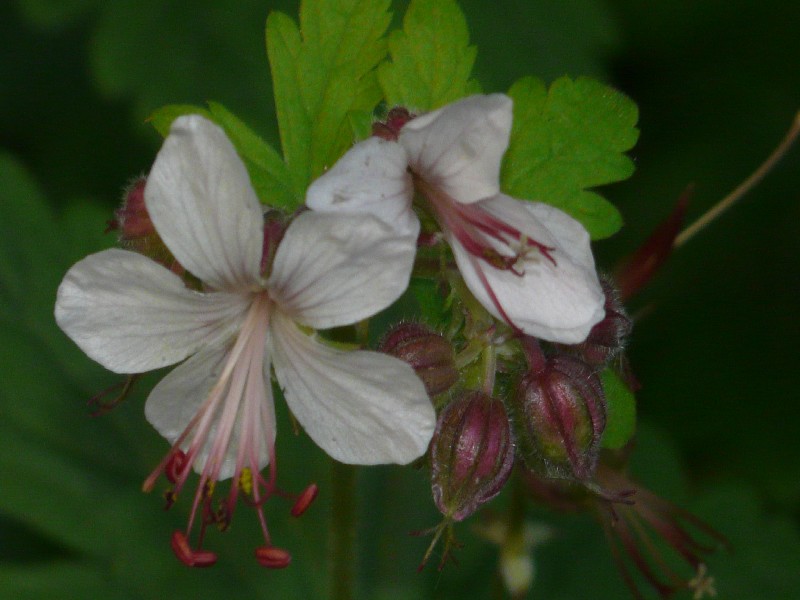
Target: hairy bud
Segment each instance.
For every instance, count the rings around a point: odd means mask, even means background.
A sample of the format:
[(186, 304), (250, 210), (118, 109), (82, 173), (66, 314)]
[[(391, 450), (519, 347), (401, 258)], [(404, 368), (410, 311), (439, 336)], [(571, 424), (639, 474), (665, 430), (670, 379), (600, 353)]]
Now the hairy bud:
[(434, 500), (441, 513), (455, 521), (461, 521), (498, 494), (510, 476), (514, 457), (514, 444), (507, 415), (502, 402), (475, 390), (449, 404), (441, 413), (431, 442), (432, 486)]
[(568, 355), (558, 355), (547, 360), (541, 369), (532, 369), (521, 378), (512, 397), (513, 409), (512, 420), (521, 454), (528, 468), (543, 477), (574, 479), (585, 481), (591, 478), (595, 471), (600, 442), (606, 420), (606, 404), (601, 382), (592, 368), (583, 361)]
[(459, 376), (454, 364), (454, 352), (450, 343), (441, 335), (423, 324), (408, 322), (398, 325), (389, 331), (379, 347), (380, 351), (400, 359), (410, 364), (424, 384), (429, 396), (435, 396), (448, 390), (455, 384)]
[(115, 218), (109, 222), (109, 230), (118, 230), (120, 245), (127, 249), (140, 253), (165, 266), (180, 276), (184, 271), (183, 267), (177, 262), (161, 239), (155, 228), (147, 210), (144, 197), (146, 184), (146, 178), (142, 176), (133, 181), (125, 190), (121, 207), (115, 211)]
[(593, 327), (585, 341), (575, 346), (570, 347), (572, 351), (576, 352), (586, 363), (597, 369), (601, 369), (606, 366), (623, 350), (626, 340), (632, 329), (633, 324), (623, 307), (619, 292), (609, 278), (601, 278), (601, 285), (605, 295), (605, 318)]

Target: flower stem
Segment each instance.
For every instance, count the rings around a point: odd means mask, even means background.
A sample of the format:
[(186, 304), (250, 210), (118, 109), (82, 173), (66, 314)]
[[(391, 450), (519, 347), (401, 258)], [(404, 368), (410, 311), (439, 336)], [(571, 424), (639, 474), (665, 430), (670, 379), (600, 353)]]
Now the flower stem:
[(356, 470), (354, 466), (343, 464), (331, 459), (331, 507), (329, 537), (330, 595), (331, 600), (351, 600), (355, 595), (356, 517), (355, 497), (356, 479)]
[(800, 110), (795, 116), (790, 128), (781, 142), (763, 163), (744, 181), (731, 192), (678, 235), (673, 242), (673, 247), (678, 248), (685, 243), (725, 211), (757, 184), (772, 169), (791, 147), (800, 133)]

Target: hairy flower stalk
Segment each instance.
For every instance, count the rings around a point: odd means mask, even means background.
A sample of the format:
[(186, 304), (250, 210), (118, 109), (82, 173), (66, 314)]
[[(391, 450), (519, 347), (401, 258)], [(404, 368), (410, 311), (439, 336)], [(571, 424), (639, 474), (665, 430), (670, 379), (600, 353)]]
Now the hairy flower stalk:
[[(193, 469), (200, 474), (186, 530), (173, 533), (172, 547), (177, 557), (188, 566), (211, 566), (217, 555), (201, 547), (209, 524), (227, 529), (240, 496), (256, 509), (265, 543), (255, 551), (256, 561), (268, 568), (287, 567), (291, 554), (272, 544), (262, 506), (272, 495), (287, 496), (276, 485), (276, 425), (272, 391), (273, 373), (294, 416), (313, 440), (335, 459), (349, 464), (408, 463), (425, 452), (435, 426), (435, 414), (421, 381), (404, 361), (376, 352), (338, 350), (322, 342), (312, 331), (352, 324), (374, 315), (397, 299), (407, 286), (413, 255), (402, 237), (373, 216), (353, 217), (303, 213), (284, 228), (278, 219), (264, 215), (241, 160), (221, 129), (199, 115), (177, 118), (148, 177), (143, 199), (155, 230), (174, 257), (200, 284), (190, 289), (179, 276), (140, 254), (115, 248), (89, 256), (71, 268), (59, 288), (55, 311), (58, 324), (89, 356), (116, 373), (138, 373), (182, 362), (153, 389), (144, 408), (148, 419), (173, 447), (143, 484), (150, 491), (161, 473), (173, 484), (166, 501), (172, 506)], [(296, 500), (291, 513), (299, 517), (317, 493), (312, 484)], [(214, 500), (218, 481), (233, 479), (226, 499)], [(195, 526), (200, 528), (195, 544), (190, 541)], [(269, 476), (260, 473), (269, 464)]]
[(541, 203), (520, 201), (501, 193), (499, 179), (501, 162), (509, 141), (512, 119), (512, 100), (504, 95), (472, 96), (427, 114), (416, 116), (401, 108), (391, 110), (385, 123), (374, 126), (375, 137), (355, 145), (335, 166), (308, 189), (307, 205), (315, 211), (338, 213), (366, 213), (376, 215), (415, 243), (421, 225), (413, 210), (415, 199), (435, 218), (450, 248), (467, 287), (489, 313), (525, 334), (555, 342), (574, 344), (584, 340), (593, 326), (602, 319), (604, 298), (594, 267), (587, 231), (576, 221), (556, 208)]

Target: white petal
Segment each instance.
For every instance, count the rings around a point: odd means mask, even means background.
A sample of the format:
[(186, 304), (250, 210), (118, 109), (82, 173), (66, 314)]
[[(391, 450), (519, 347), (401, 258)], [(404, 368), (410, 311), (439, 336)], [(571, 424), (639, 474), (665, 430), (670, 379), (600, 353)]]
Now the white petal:
[(306, 195), (306, 205), (314, 211), (357, 215), (371, 214), (404, 233), (417, 236), (419, 229), (419, 222), (411, 209), (414, 190), (411, 177), (407, 170), (407, 156), (402, 146), (397, 143), (373, 137), (355, 145), (326, 173), (311, 184)]
[[(217, 382), (228, 357), (228, 349), (219, 347), (200, 352), (177, 367), (158, 383), (149, 396), (145, 405), (145, 416), (157, 431), (171, 444), (175, 443), (209, 397), (209, 393)], [(274, 408), (269, 380), (266, 381), (263, 409), (267, 411), (272, 428), (261, 427), (261, 421), (257, 425), (260, 444), (258, 456), (260, 469), (269, 463), (268, 447), (272, 447), (275, 441)], [(240, 408), (218, 479), (230, 478), (234, 474), (237, 454), (242, 438), (243, 416)], [(206, 441), (193, 466), (198, 473), (202, 472), (213, 443), (222, 409), (221, 404), (214, 416)], [(180, 446), (186, 451), (193, 438), (190, 434)]]
[(250, 183), (246, 168), (222, 129), (203, 117), (192, 115), (176, 118), (148, 176), (145, 192), (145, 203), (157, 231), (180, 264), (208, 285), (217, 289), (231, 289), (247, 287), (258, 280), (263, 241), (263, 211)]
[(321, 329), (354, 323), (375, 314), (395, 301), (407, 288), (416, 250), (416, 236), (401, 234), (378, 219), (367, 215), (358, 217), (307, 212), (297, 217), (287, 230), (277, 250), (271, 275), (267, 285), (271, 296), (284, 312), (306, 325)]
[(87, 355), (108, 369), (120, 373), (138, 373), (172, 364), (182, 360), (202, 346), (212, 344), (230, 335), (241, 320), (248, 303), (246, 297), (221, 292), (205, 294), (186, 289), (180, 278), (160, 265), (139, 254), (118, 249), (110, 249), (87, 257), (72, 267), (65, 276), (58, 290), (55, 312), (56, 321), (61, 328)]
[(512, 120), (512, 102), (510, 98), (501, 94), (472, 96), (411, 120), (401, 130), (399, 141), (407, 149), (411, 169), (427, 183), (462, 203), (472, 203), (499, 193), (499, 177), (501, 161), (509, 142)]
[(408, 364), (387, 355), (364, 351), (346, 352), (330, 348), (304, 334), (284, 315), (276, 314), (273, 324), (274, 364), (275, 373), (291, 410), (313, 440), (334, 459), (351, 464), (407, 463), (422, 455), (426, 450), (435, 426), (435, 413), (422, 384)]
[[(579, 223), (558, 209), (536, 203), (522, 202), (504, 195), (499, 195), (494, 198), (482, 201), (481, 206), (494, 216), (511, 224), (531, 239), (553, 248), (551, 254), (556, 264), (536, 252), (516, 268), (525, 273), (522, 277), (509, 270), (497, 269), (470, 255), (452, 235), (448, 236), (456, 261), (467, 286), (486, 309), (500, 320), (504, 318), (487, 288), (487, 283), (507, 317), (526, 334), (550, 341), (572, 344), (583, 342), (592, 327), (604, 317), (604, 296), (598, 280), (590, 247), (588, 234)], [(496, 247), (508, 256), (508, 248)]]

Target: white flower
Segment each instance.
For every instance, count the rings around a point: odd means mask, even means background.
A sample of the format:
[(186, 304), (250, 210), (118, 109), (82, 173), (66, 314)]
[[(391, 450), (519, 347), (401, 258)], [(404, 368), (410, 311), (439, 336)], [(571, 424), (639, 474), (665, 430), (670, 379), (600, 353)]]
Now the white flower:
[[(59, 288), (55, 311), (57, 324), (94, 360), (117, 373), (137, 373), (184, 361), (154, 388), (144, 408), (149, 422), (175, 446), (145, 484), (148, 489), (164, 469), (174, 481), (177, 494), (193, 466), (201, 475), (188, 530), (200, 504), (205, 511), (214, 481), (234, 477), (226, 510), (232, 512), (238, 489), (250, 494), (259, 509), (264, 498), (274, 491), (274, 469), (268, 481), (258, 472), (269, 463), (274, 466), (275, 417), (271, 385), (272, 369), (291, 410), (313, 440), (336, 460), (352, 464), (407, 463), (425, 452), (435, 425), (435, 414), (422, 383), (406, 363), (378, 352), (337, 350), (323, 343), (309, 331), (351, 324), (375, 314), (393, 302), (407, 287), (414, 249), (381, 220), (306, 212), (296, 217), (280, 240), (268, 278), (262, 277), (263, 215), (245, 168), (223, 131), (200, 116), (177, 118), (148, 177), (144, 200), (155, 228), (178, 262), (203, 283), (203, 291), (188, 289), (180, 277), (140, 254), (118, 249), (107, 250), (85, 258), (70, 269)], [(176, 534), (172, 545), (185, 563), (203, 564), (203, 551), (190, 549), (185, 536)]]
[(375, 137), (355, 145), (329, 172), (312, 184), (307, 193), (307, 206), (323, 213), (370, 213), (406, 234), (419, 231), (419, 222), (411, 207), (416, 192), (439, 224), (468, 288), (489, 312), (528, 335), (565, 344), (584, 341), (592, 327), (604, 317), (604, 296), (596, 274), (588, 234), (581, 224), (558, 209), (542, 203), (517, 200), (499, 192), (499, 176), (502, 157), (508, 145), (512, 119), (512, 102), (507, 96), (497, 94), (486, 96), (472, 96), (403, 123), (395, 116), (392, 121), (401, 123), (400, 131), (392, 131), (397, 141)]

